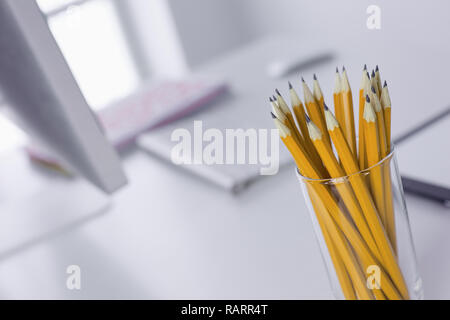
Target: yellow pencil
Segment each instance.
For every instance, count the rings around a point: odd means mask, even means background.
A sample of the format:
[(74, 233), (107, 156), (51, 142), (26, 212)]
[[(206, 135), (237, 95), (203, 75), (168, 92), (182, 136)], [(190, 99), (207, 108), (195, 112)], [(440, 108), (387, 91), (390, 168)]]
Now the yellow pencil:
[[(303, 141), (304, 141), (306, 149), (311, 156), (313, 161), (316, 163), (321, 164), (321, 160), (314, 147), (310, 139), (306, 123), (306, 115), (302, 101), (301, 101), (291, 83), (289, 81), (289, 87), (291, 103), (294, 114), (297, 121), (297, 124), (303, 137)], [(326, 172), (322, 165), (318, 165), (318, 166), (322, 173), (326, 176)]]
[[(321, 211), (316, 214), (322, 216), (328, 225), (329, 230), (339, 229), (347, 239), (355, 252), (361, 261), (365, 271), (369, 266), (376, 265), (380, 267), (383, 286), (383, 291), (389, 299), (401, 299), (402, 296), (391, 281), (387, 271), (385, 272), (383, 265), (376, 259), (364, 240), (348, 218), (344, 212), (342, 212), (333, 195), (324, 185), (320, 184), (308, 185), (310, 194), (316, 194), (320, 199), (330, 215), (325, 214)], [(320, 173), (312, 162), (310, 157), (306, 154), (305, 149), (300, 146), (296, 145), (295, 141), (289, 132), (289, 128), (276, 118), (275, 123), (279, 129), (282, 140), (294, 158), (300, 171), (305, 177), (309, 177), (313, 179), (321, 179)], [(334, 235), (334, 238), (339, 239), (339, 233)], [(373, 292), (381, 298), (380, 292)], [(353, 274), (353, 277), (358, 278), (357, 274)], [(351, 262), (345, 261), (350, 266)], [(399, 275), (395, 274), (397, 280)], [(329, 221), (330, 217), (333, 220)], [(391, 267), (390, 263), (388, 266)]]
[(288, 126), (292, 131), (296, 140), (300, 143), (304, 144), (304, 138), (300, 133), (298, 129), (295, 124), (294, 118), (286, 102), (277, 88), (276, 91), (276, 96), (278, 104), (279, 107), (286, 117), (287, 117), (289, 125)]
[[(396, 253), (397, 251), (396, 226), (394, 208), (393, 202), (392, 185), (390, 171), (390, 166), (388, 165), (384, 167), (385, 188), (386, 226), (387, 231), (393, 248)], [(381, 104), (383, 108), (386, 135), (387, 153), (391, 153), (391, 102), (387, 84), (385, 81), (382, 91), (381, 98)]]
[(385, 82), (382, 91), (381, 100), (382, 108), (383, 106), (385, 124), (386, 134), (387, 147), (390, 153), (391, 149), (391, 101), (389, 91), (386, 80)]
[(297, 93), (291, 83), (289, 81), (289, 89), (291, 105), (294, 112), (294, 114), (296, 118), (298, 127), (300, 128), (301, 133), (305, 140), (307, 140), (308, 135), (308, 131), (306, 123), (305, 111), (303, 103), (299, 97)]
[[(326, 129), (326, 125), (325, 120), (323, 114), (323, 112), (315, 100), (315, 99), (311, 91), (303, 78), (302, 77), (302, 82), (304, 94), (304, 99), (307, 111), (312, 120), (318, 125), (321, 130), (325, 130)], [(325, 134), (324, 138), (326, 142), (329, 146), (331, 149), (331, 141), (329, 136)]]
[(273, 100), (273, 98), (269, 98), (270, 104), (271, 104), (272, 112), (277, 118), (283, 122), (283, 124), (287, 125), (289, 128), (289, 124), (290, 125), (286, 115), (283, 113), (276, 100)]
[[(269, 98), (271, 105), (273, 114), (279, 119), (290, 129), (293, 135), (293, 138), (298, 145), (305, 146), (305, 142), (303, 136), (299, 133), (294, 121), (291, 113), (284, 100), (277, 91), (278, 97)], [(319, 162), (315, 162), (321, 173), (325, 173), (323, 166)], [(284, 109), (289, 113), (287, 114), (282, 110)]]
[[(305, 100), (304, 106), (290, 82), (289, 87), (293, 114), (278, 90), (275, 98), (271, 100), (274, 122), (280, 133), (280, 137), (294, 159), (299, 171), (305, 178), (306, 188), (339, 282), (346, 299), (409, 299), (409, 293), (396, 257), (396, 245), (395, 222), (389, 161), (379, 164), (390, 153), (391, 143), (391, 103), (387, 85), (381, 86), (380, 70), (377, 66), (370, 77), (365, 66), (359, 94), (359, 130), (360, 142), (356, 143), (356, 135), (352, 93), (347, 73), (344, 66), (342, 76), (336, 71), (334, 98), (337, 113), (340, 118), (340, 123), (326, 106), (323, 93), (315, 74), (314, 77), (313, 94), (302, 77)], [(371, 266), (378, 266), (380, 273), (377, 289), (367, 289), (365, 272)], [(370, 167), (370, 174), (360, 174), (360, 170)], [(332, 178), (330, 184), (322, 179)]]
[[(347, 181), (343, 180), (341, 183), (337, 183), (336, 187), (344, 202), (344, 203), (357, 227), (362, 236), (377, 259), (381, 261), (381, 256), (372, 234), (368, 226), (361, 208), (350, 186)], [(325, 167), (333, 178), (340, 178), (346, 176), (345, 172), (337, 160), (332, 150), (326, 145), (322, 139), (323, 135), (319, 128), (309, 119), (307, 119), (309, 132), (311, 139), (323, 162)]]
[(321, 88), (316, 74), (314, 74), (313, 77), (313, 94), (317, 103), (318, 103), (323, 119), (324, 117), (324, 105), (325, 101), (324, 100), (324, 96)]
[(378, 90), (379, 96), (378, 95), (379, 99), (381, 97), (382, 87), (381, 75), (380, 72), (379, 67), (377, 64), (375, 71), (375, 76)]
[(383, 227), (376, 208), (366, 184), (360, 174), (354, 174), (359, 172), (358, 164), (348, 145), (345, 140), (339, 124), (334, 116), (330, 111), (326, 109), (325, 114), (328, 130), (341, 160), (342, 165), (347, 174), (356, 196), (365, 215), (367, 221), (381, 254), (383, 263), (390, 277), (404, 299), (409, 299), (409, 294), (401, 271), (396, 260), (393, 250)]
[(342, 106), (343, 115), (343, 119), (345, 123), (345, 129), (344, 133), (348, 143), (353, 153), (353, 154), (357, 155), (356, 142), (355, 124), (354, 119), (353, 100), (352, 93), (347, 73), (344, 66), (341, 84)]
[(377, 96), (379, 97), (380, 95), (380, 91), (379, 91), (377, 82), (375, 70), (372, 70), (371, 79), (371, 86), (375, 88)]
[[(353, 282), (351, 278), (354, 275), (347, 272), (346, 263), (344, 263), (344, 259), (339, 252), (342, 251), (338, 249), (335, 243), (336, 239), (332, 237), (325, 224), (324, 220), (321, 216), (320, 212), (328, 212), (324, 206), (319, 198), (315, 196), (315, 192), (309, 192), (312, 205), (317, 216), (317, 220), (321, 229), (324, 239), (326, 245), (331, 259), (336, 272), (337, 277), (342, 289), (344, 296), (347, 300), (356, 300), (357, 298), (352, 282)], [(334, 235), (338, 232), (336, 228), (333, 234)], [(356, 259), (353, 259), (355, 266), (356, 264)], [(360, 273), (361, 271), (357, 272)]]
[[(354, 257), (341, 232), (354, 235), (347, 238), (351, 241), (359, 237), (354, 233), (350, 233), (354, 228), (349, 224), (345, 224), (346, 220), (345, 215), (342, 214), (331, 194), (323, 185), (318, 184), (316, 185), (308, 185), (308, 190), (313, 202), (317, 207), (320, 203), (321, 208), (316, 211), (316, 215), (321, 226), (329, 231), (340, 254), (354, 284), (357, 284), (356, 288), (359, 297), (363, 299), (371, 299), (372, 296), (365, 286), (364, 276), (358, 265), (357, 261)], [(317, 179), (320, 179), (320, 174), (303, 148), (297, 145), (291, 134), (290, 129), (286, 126), (278, 119), (274, 117), (274, 123), (279, 130), (281, 139), (292, 155), (301, 173), (305, 176)], [(362, 255), (375, 264), (376, 262), (370, 258), (370, 253), (360, 248), (364, 247), (363, 243), (359, 241), (353, 241), (361, 244), (354, 246), (358, 252), (363, 251)], [(335, 224), (341, 224), (340, 227)], [(330, 211), (330, 215), (326, 214)], [(333, 246), (330, 243), (329, 247)], [(331, 216), (335, 217), (333, 220)]]
[[(393, 205), (392, 184), (390, 174), (390, 163), (386, 162), (380, 169), (382, 175), (384, 207), (380, 212), (383, 218), (383, 222), (395, 253), (397, 251), (395, 225), (395, 217)], [(380, 161), (388, 156), (390, 152), (390, 146), (388, 147), (386, 136), (386, 130), (385, 126), (386, 122), (383, 110), (381, 103), (373, 90), (372, 89), (375, 110), (377, 121), (378, 133), (380, 141)]]
[(333, 94), (335, 113), (335, 115), (338, 121), (341, 125), (344, 132), (344, 133), (347, 132), (346, 124), (345, 119), (343, 107), (342, 81), (338, 68), (336, 68), (335, 79), (334, 89)]
[(368, 93), (367, 88), (371, 87), (370, 86), (370, 78), (367, 71), (367, 66), (365, 65), (364, 67), (362, 79), (360, 88), (359, 97), (359, 138), (358, 142), (359, 148), (358, 152), (360, 169), (363, 170), (367, 167), (367, 160), (365, 154), (365, 141), (364, 136), (363, 115), (366, 98), (365, 98)]
[[(364, 273), (359, 265), (358, 260), (350, 248), (350, 246), (342, 233), (329, 217), (328, 210), (317, 193), (312, 186), (308, 185), (307, 188), (320, 226), (328, 249), (345, 297), (347, 299), (354, 300), (358, 299), (363, 300), (371, 300), (374, 298), (372, 294), (367, 288)], [(378, 290), (373, 290), (377, 292), (380, 300), (385, 296)], [(354, 292), (350, 290), (354, 288)]]
[(371, 94), (372, 105), (376, 115), (378, 132), (380, 151), (380, 159), (378, 160), (381, 160), (387, 156), (389, 152), (388, 153), (388, 148), (386, 138), (386, 134), (384, 114), (382, 106), (380, 101), (376, 93), (376, 91), (374, 87), (372, 87), (371, 90), (372, 96)]
[(363, 117), (365, 134), (366, 146), (367, 146), (366, 151), (369, 168), (373, 167), (370, 172), (369, 178), (372, 192), (379, 215), (379, 216), (384, 227), (386, 225), (384, 191), (384, 183), (381, 168), (377, 165), (382, 158), (381, 155), (379, 127), (376, 114), (374, 110), (372, 102), (375, 98), (374, 95), (371, 100), (367, 94), (366, 99), (366, 103)]

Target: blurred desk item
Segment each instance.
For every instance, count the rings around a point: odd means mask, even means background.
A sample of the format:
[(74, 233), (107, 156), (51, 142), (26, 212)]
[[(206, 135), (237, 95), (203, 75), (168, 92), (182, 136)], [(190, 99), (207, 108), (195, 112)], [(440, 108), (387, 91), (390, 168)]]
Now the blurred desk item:
[[(209, 77), (193, 76), (189, 78), (174, 80), (156, 80), (143, 86), (133, 94), (102, 109), (97, 113), (98, 119), (101, 124), (108, 139), (117, 150), (134, 141), (137, 135), (141, 133), (174, 121), (206, 105), (227, 89), (226, 83)], [(45, 148), (33, 142), (26, 148), (32, 159), (49, 166), (59, 167), (59, 161)]]
[(103, 126), (108, 139), (112, 142), (114, 146), (119, 147), (131, 141), (139, 134), (150, 129), (169, 123), (189, 114), (194, 111), (204, 106), (226, 90), (227, 87), (225, 83), (209, 77), (201, 77), (200, 76), (178, 80), (169, 80), (156, 82), (142, 88), (132, 95), (100, 111), (98, 117)]
[(267, 67), (267, 72), (270, 77), (277, 78), (282, 78), (291, 75), (296, 72), (304, 71), (306, 69), (316, 66), (333, 59), (333, 55), (330, 50), (328, 51), (320, 51), (312, 52), (308, 54), (303, 50), (298, 52), (290, 52), (290, 57), (279, 58), (269, 63)]
[(439, 117), (435, 117), (421, 125), (417, 129), (406, 135), (407, 139), (399, 139), (398, 149), (400, 164), (400, 171), (404, 177), (403, 181), (405, 191), (433, 200), (438, 201), (447, 206), (450, 204), (450, 154), (448, 145), (450, 136), (450, 114), (447, 108)]
[(403, 176), (402, 179), (403, 186), (406, 192), (431, 200), (433, 200), (441, 203), (445, 206), (450, 208), (450, 189), (440, 186), (413, 179)]
[[(332, 69), (332, 56), (328, 50), (318, 47), (305, 51), (302, 44), (291, 37), (268, 37), (227, 54), (206, 66), (201, 70), (202, 74), (208, 74), (227, 79), (230, 87), (230, 94), (223, 99), (218, 99), (212, 107), (163, 127), (140, 136), (136, 143), (143, 149), (171, 163), (172, 148), (177, 144), (171, 141), (171, 133), (178, 128), (183, 128), (187, 130), (194, 136), (193, 123), (197, 120), (201, 120), (205, 130), (213, 128), (225, 133), (227, 129), (264, 129), (269, 130), (268, 139), (271, 139), (269, 131), (275, 128), (269, 116), (270, 106), (268, 99), (274, 87), (278, 87), (288, 100), (288, 80), (288, 76), (298, 78), (298, 74), (292, 75), (289, 71), (295, 70), (305, 72), (307, 68), (313, 65), (319, 70)], [(182, 168), (229, 191), (236, 193), (244, 189), (251, 183), (261, 177), (260, 171), (264, 166), (259, 164), (231, 165), (215, 164), (211, 165), (181, 165)], [(292, 161), (286, 149), (280, 145), (279, 167), (283, 167)], [(267, 70), (276, 65), (277, 74), (276, 79), (271, 78), (275, 75)]]

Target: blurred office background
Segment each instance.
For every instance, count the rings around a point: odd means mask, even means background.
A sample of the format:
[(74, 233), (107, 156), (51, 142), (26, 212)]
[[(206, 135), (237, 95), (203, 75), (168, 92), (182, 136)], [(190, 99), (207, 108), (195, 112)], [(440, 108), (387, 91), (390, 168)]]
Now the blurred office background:
[[(168, 77), (180, 77), (214, 62), (226, 54), (257, 40), (268, 36), (289, 35), (303, 46), (308, 47), (333, 49), (338, 55), (358, 51), (362, 59), (350, 65), (354, 86), (359, 86), (360, 74), (366, 50), (368, 56), (396, 54), (389, 65), (380, 66), (388, 77), (391, 69), (410, 70), (405, 80), (416, 84), (413, 91), (417, 92), (418, 82), (426, 84), (418, 97), (412, 98), (419, 104), (434, 94), (433, 90), (447, 88), (447, 83), (435, 83), (433, 78), (413, 79), (415, 63), (422, 62), (421, 70), (428, 69), (427, 75), (439, 74), (444, 79), (450, 68), (450, 63), (440, 57), (450, 56), (450, 42), (447, 34), (450, 30), (450, 2), (446, 0), (424, 1), (390, 0), (315, 0), (140, 0), (37, 0), (58, 43), (68, 62), (82, 91), (91, 107), (97, 111), (112, 102), (131, 93), (140, 85), (153, 79)], [(0, 153), (26, 142), (26, 136), (15, 126), (0, 114)], [(381, 10), (381, 30), (370, 30), (365, 26), (369, 15), (366, 11), (370, 5), (378, 5)], [(441, 94), (442, 104), (432, 106), (437, 111), (450, 102), (450, 92)], [(324, 79), (324, 91), (331, 92), (333, 70), (329, 70), (329, 79)], [(392, 92), (394, 98), (407, 95), (404, 87)], [(393, 110), (398, 120), (398, 110), (406, 110), (408, 105), (399, 104), (399, 108)], [(256, 191), (249, 194), (254, 204), (259, 200)], [(252, 204), (245, 204), (238, 202), (238, 206), (252, 208)], [(433, 59), (438, 51), (440, 59)], [(376, 61), (368, 61), (372, 68)]]
[[(344, 1), (240, 0), (83, 0), (37, 0), (46, 15), (50, 26), (77, 79), (88, 101), (93, 108), (99, 108), (133, 91), (139, 83), (153, 77), (162, 76), (179, 76), (256, 39), (272, 34), (291, 34), (306, 46), (335, 46), (348, 50), (362, 46), (371, 51), (387, 52), (417, 45), (429, 48), (431, 60), (433, 50), (450, 50), (450, 44), (446, 39), (445, 30), (450, 30), (450, 21), (446, 16), (450, 8), (450, 2), (443, 0), (430, 2), (390, 1)], [(381, 8), (382, 29), (374, 31), (366, 28), (367, 15), (366, 9), (373, 3)], [(6, 148), (11, 142), (4, 141), (5, 134), (0, 134), (0, 148)], [(13, 131), (2, 118), (2, 131)], [(394, 49), (387, 44), (394, 39), (398, 43)], [(404, 52), (407, 59), (408, 52)]]

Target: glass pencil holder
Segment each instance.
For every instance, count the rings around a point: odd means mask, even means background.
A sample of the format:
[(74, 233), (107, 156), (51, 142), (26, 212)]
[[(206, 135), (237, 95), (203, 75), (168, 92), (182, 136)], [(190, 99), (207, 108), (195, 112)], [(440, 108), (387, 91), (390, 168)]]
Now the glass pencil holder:
[(333, 293), (337, 300), (411, 300), (423, 299), (422, 281), (418, 273), (416, 257), (402, 185), (395, 155), (395, 147), (391, 153), (377, 164), (366, 170), (344, 177), (319, 180), (310, 179), (301, 175), (297, 169), (297, 174), (301, 184), (316, 236), (327, 271)]

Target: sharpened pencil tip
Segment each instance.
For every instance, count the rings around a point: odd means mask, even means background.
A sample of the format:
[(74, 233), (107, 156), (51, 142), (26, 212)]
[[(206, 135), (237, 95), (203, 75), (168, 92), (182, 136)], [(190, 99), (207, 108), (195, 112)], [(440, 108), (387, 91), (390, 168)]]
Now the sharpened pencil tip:
[(384, 87), (387, 87), (387, 81), (384, 82)]
[(379, 72), (379, 68), (377, 64), (376, 67), (375, 71), (378, 72)]
[(362, 70), (367, 71), (367, 63), (366, 65), (365, 63), (364, 68), (364, 69)]
[(318, 80), (316, 74), (313, 75), (313, 80), (317, 81)]
[(292, 90), (293, 88), (293, 86), (291, 82), (289, 81), (288, 80), (289, 89)]
[(375, 78), (376, 74), (375, 75), (375, 70), (372, 70), (372, 78)]
[(273, 119), (277, 119), (277, 118), (273, 112), (271, 112), (271, 115)]
[(346, 73), (346, 69), (344, 65), (342, 69), (344, 73), (345, 71)]
[(339, 73), (339, 69), (340, 68), (336, 67), (336, 73)]
[(275, 101), (271, 98), (273, 97), (269, 97), (269, 101), (272, 103)]
[(328, 106), (324, 103), (324, 107), (325, 111), (328, 111), (329, 110)]
[(276, 94), (279, 96), (281, 96), (281, 94), (279, 90), (277, 89), (275, 89)]
[(366, 102), (369, 103), (371, 102), (369, 95), (366, 95)]
[(372, 85), (371, 89), (372, 93), (376, 94), (376, 90)]
[(277, 96), (273, 96), (272, 98), (274, 102), (278, 101), (276, 97)]
[(310, 117), (306, 114), (305, 115), (307, 124), (308, 123), (312, 122), (311, 121)]
[(302, 82), (305, 83), (305, 81), (303, 77), (301, 77)]

